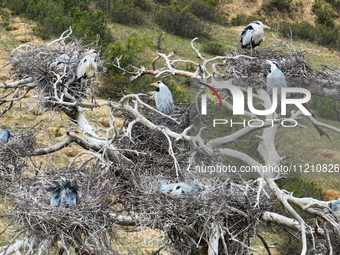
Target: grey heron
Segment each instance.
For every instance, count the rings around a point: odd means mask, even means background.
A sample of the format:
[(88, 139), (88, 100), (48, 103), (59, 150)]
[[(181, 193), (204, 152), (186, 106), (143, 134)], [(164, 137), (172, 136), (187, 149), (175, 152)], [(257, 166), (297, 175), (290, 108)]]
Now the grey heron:
[(66, 66), (65, 65), (76, 62), (76, 61), (78, 58), (78, 54), (76, 51), (71, 58), (67, 54), (63, 54), (56, 58), (55, 61), (48, 67), (51, 68), (56, 67), (58, 69), (62, 69)]
[(156, 108), (160, 111), (166, 114), (171, 115), (174, 111), (174, 103), (171, 91), (169, 89), (162, 81), (158, 81), (155, 83), (150, 84), (157, 87), (156, 90), (155, 98)]
[(72, 185), (71, 182), (66, 180), (66, 179), (62, 178), (61, 182), (53, 181), (54, 186), (45, 189), (49, 192), (52, 192), (50, 201), (50, 205), (53, 206), (57, 206), (66, 207), (75, 205), (78, 201), (79, 197), (79, 186), (77, 185)]
[(265, 39), (264, 34), (264, 29), (262, 28), (270, 28), (270, 27), (263, 24), (262, 22), (258, 21), (253, 21), (244, 28), (240, 35), (240, 40), (242, 49), (243, 48), (252, 49), (260, 45)]
[(88, 52), (83, 53), (83, 55), (87, 55), (81, 59), (78, 65), (77, 70), (77, 79), (82, 79), (80, 78), (88, 79), (92, 78), (95, 74), (97, 69), (97, 65), (95, 61), (97, 54), (96, 50), (91, 50)]
[(10, 131), (8, 130), (1, 130), (0, 133), (0, 146), (1, 146), (8, 142), (8, 141), (11, 136)]
[(178, 195), (194, 192), (202, 192), (204, 189), (204, 187), (200, 187), (199, 185), (195, 184), (190, 185), (186, 183), (176, 183), (166, 184), (164, 180), (160, 181), (160, 188), (163, 193), (166, 193), (171, 195), (180, 196)]
[(278, 67), (278, 65), (276, 61), (267, 60), (267, 62), (271, 65), (271, 69), (267, 77), (267, 91), (269, 94), (272, 101), (273, 103), (273, 97), (272, 92), (273, 88), (277, 88), (277, 106), (275, 112), (280, 115), (281, 113), (281, 88), (286, 87), (286, 83), (284, 74), (282, 72)]

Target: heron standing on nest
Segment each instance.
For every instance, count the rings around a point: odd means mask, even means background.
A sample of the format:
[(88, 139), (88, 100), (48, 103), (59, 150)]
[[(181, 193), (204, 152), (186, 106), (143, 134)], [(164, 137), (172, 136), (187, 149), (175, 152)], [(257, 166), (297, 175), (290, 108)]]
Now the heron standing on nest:
[(267, 91), (270, 96), (272, 103), (273, 101), (273, 94), (272, 92), (273, 88), (277, 88), (277, 104), (275, 112), (279, 115), (281, 114), (281, 88), (286, 87), (287, 87), (284, 74), (282, 72), (278, 67), (278, 65), (276, 61), (267, 60), (267, 64), (268, 62), (271, 66), (271, 69), (267, 77)]
[(77, 70), (77, 79), (88, 79), (92, 78), (95, 74), (97, 69), (97, 65), (95, 61), (97, 54), (96, 50), (91, 50), (91, 51), (83, 53), (83, 55), (87, 55), (86, 56), (82, 58), (78, 65)]
[(174, 111), (174, 103), (171, 91), (169, 89), (162, 81), (158, 81), (155, 83), (149, 84), (157, 87), (156, 90), (155, 98), (156, 108), (160, 111), (166, 114), (171, 115)]
[(270, 27), (263, 24), (262, 22), (258, 21), (253, 21), (244, 28), (240, 35), (240, 39), (241, 45), (242, 48), (251, 49), (251, 55), (252, 53), (252, 49), (260, 45), (265, 39), (264, 32), (264, 28), (270, 28)]

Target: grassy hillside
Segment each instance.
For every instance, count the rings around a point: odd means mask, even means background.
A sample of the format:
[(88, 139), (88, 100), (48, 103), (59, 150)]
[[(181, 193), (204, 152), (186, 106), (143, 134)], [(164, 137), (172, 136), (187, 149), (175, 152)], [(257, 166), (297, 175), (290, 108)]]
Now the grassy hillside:
[[(340, 162), (340, 147), (337, 141), (340, 139), (340, 134), (328, 131), (332, 141), (320, 136), (309, 121), (303, 119), (300, 123), (308, 128), (295, 128), (294, 131), (282, 128), (277, 138), (278, 150), (281, 156), (291, 156), (284, 163), (291, 164), (316, 164)], [(142, 25), (131, 24), (127, 25), (111, 22), (106, 25), (115, 42), (120, 42), (125, 45), (132, 34), (137, 33), (143, 36), (150, 36), (155, 47), (147, 47), (140, 56), (154, 58), (157, 51), (168, 53), (174, 51), (174, 58), (190, 59), (197, 62), (197, 57), (190, 45), (191, 38), (180, 37), (166, 31), (154, 22), (153, 16), (148, 12), (143, 12), (145, 19)], [(36, 112), (34, 108), (34, 102), (26, 98), (20, 103), (16, 103), (11, 112), (0, 118), (0, 128), (8, 127), (14, 130), (23, 126), (30, 127), (37, 125), (40, 130), (38, 138), (38, 146), (48, 146), (65, 138), (67, 127), (64, 126), (68, 119), (65, 115)], [(229, 20), (242, 14), (255, 17), (263, 18), (275, 25), (282, 19), (293, 21), (307, 20), (314, 25), (316, 16), (311, 11), (314, 1), (310, 0), (296, 1), (291, 2), (297, 9), (290, 18), (287, 13), (274, 10), (270, 15), (264, 11), (263, 6), (271, 1), (254, 1), (244, 0), (240, 2), (234, 0), (222, 3), (219, 7)], [(44, 40), (33, 31), (38, 22), (14, 15), (10, 15), (6, 25), (0, 25), (0, 66), (4, 66), (9, 58), (11, 50), (21, 44), (40, 44), (52, 39), (56, 36)], [(201, 37), (194, 43), (203, 53), (207, 57), (213, 57), (207, 53), (203, 52), (203, 46), (209, 43), (214, 42), (222, 44), (225, 51), (235, 50), (242, 52), (239, 45), (239, 34), (245, 26), (229, 26), (210, 21), (205, 21), (210, 33), (210, 38)], [(320, 67), (326, 65), (337, 67), (340, 60), (340, 55), (339, 51), (300, 39), (293, 39), (294, 48), (306, 50), (306, 57), (312, 65)], [(157, 242), (149, 244), (143, 244), (144, 233), (137, 228), (135, 232), (128, 228), (119, 230), (122, 238), (121, 244), (117, 246), (117, 250), (127, 255), (130, 248), (134, 254), (150, 254), (161, 245)], [(69, 164), (78, 153), (79, 147), (73, 145), (49, 156), (37, 157), (32, 163), (38, 166), (42, 163), (43, 167), (55, 168)], [(86, 112), (86, 116), (101, 128), (107, 120), (108, 107)], [(274, 30), (265, 30), (266, 39), (260, 47), (265, 47), (284, 39), (273, 25)], [(340, 181), (313, 176), (307, 176), (316, 178), (322, 187), (329, 189), (340, 190)], [(9, 66), (0, 69), (0, 79), (5, 79)], [(323, 119), (318, 120), (339, 127), (339, 122)], [(148, 235), (148, 240), (158, 237), (159, 233), (150, 231)], [(95, 11), (95, 2), (91, 2), (91, 10)], [(158, 2), (151, 2), (151, 6), (156, 6)], [(4, 21), (1, 14), (0, 21)], [(51, 166), (47, 162), (54, 162)], [(273, 242), (278, 239), (274, 237)]]

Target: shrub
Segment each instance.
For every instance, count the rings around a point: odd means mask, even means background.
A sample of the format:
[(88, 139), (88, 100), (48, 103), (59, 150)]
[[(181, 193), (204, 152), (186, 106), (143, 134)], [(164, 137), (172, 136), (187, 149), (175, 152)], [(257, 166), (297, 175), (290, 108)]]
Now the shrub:
[(289, 37), (291, 32), (293, 37), (295, 37), (303, 39), (307, 39), (311, 41), (314, 41), (321, 45), (329, 46), (338, 50), (340, 49), (339, 34), (339, 27), (330, 28), (325, 25), (318, 24), (314, 26), (305, 21), (300, 22), (291, 23), (287, 22), (280, 22), (279, 32), (285, 37)]
[(96, 39), (96, 34), (100, 35), (100, 40), (104, 47), (110, 42), (112, 38), (110, 33), (106, 29), (106, 22), (107, 18), (101, 10), (97, 10), (93, 13), (88, 10), (89, 1), (72, 0), (66, 1), (42, 0), (38, 1), (32, 0), (25, 0), (19, 1), (5, 0), (4, 5), (8, 8), (12, 10), (14, 14), (18, 14), (31, 19), (37, 21), (37, 26), (33, 29), (35, 33), (45, 39), (49, 38), (53, 35), (59, 35), (71, 26), (73, 29), (73, 36), (78, 37), (82, 37), (87, 33), (86, 41), (87, 43), (92, 42)]
[[(121, 67), (129, 69), (129, 65), (133, 65), (138, 66), (144, 65), (149, 62), (149, 58), (144, 54), (146, 47), (153, 47), (150, 37), (144, 37), (135, 33), (127, 38), (127, 44), (125, 45), (118, 41), (108, 47), (105, 57), (108, 63), (114, 62), (117, 58), (121, 57), (120, 61)], [(104, 77), (104, 83), (99, 89), (102, 96), (113, 98), (125, 92), (129, 88), (130, 92), (133, 91), (135, 92), (135, 86), (138, 86), (140, 79), (136, 83), (131, 84), (129, 80), (126, 76), (122, 75), (121, 71), (119, 70), (111, 64), (106, 66), (108, 70)], [(141, 56), (143, 53), (143, 58)]]
[(312, 8), (313, 13), (317, 16), (316, 23), (324, 25), (327, 27), (331, 27), (332, 28), (335, 26), (334, 19), (337, 16), (335, 12), (327, 6), (324, 5), (323, 1), (316, 0)]
[(201, 37), (201, 36), (205, 37), (209, 37), (208, 29), (204, 23), (198, 19), (195, 15), (190, 12), (190, 8), (187, 6), (183, 8), (183, 6), (179, 4), (160, 8), (156, 11), (155, 20), (157, 24), (164, 28), (167, 32), (172, 33), (176, 35), (190, 38)]
[(214, 55), (222, 56), (225, 55), (225, 49), (223, 45), (224, 44), (214, 42), (212, 43), (210, 43), (203, 45), (203, 51), (209, 54)]
[(112, 21), (118, 23), (127, 25), (132, 24), (141, 25), (144, 23), (144, 19), (140, 11), (140, 9), (135, 6), (134, 7), (133, 1), (117, 0), (116, 0), (111, 8), (110, 13), (110, 17)]
[(334, 108), (334, 100), (326, 97), (316, 96), (312, 96), (312, 100), (311, 100), (310, 104), (312, 108), (318, 116), (329, 119), (334, 120), (338, 120), (338, 118), (336, 110)]
[(281, 12), (291, 12), (291, 4), (292, 0), (271, 0), (267, 6), (267, 7), (271, 12), (274, 8)]

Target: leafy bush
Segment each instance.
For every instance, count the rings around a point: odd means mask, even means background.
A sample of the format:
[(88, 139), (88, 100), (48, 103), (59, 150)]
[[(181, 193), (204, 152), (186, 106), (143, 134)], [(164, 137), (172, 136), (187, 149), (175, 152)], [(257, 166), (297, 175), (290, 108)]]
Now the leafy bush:
[(327, 27), (329, 27), (334, 28), (335, 24), (334, 22), (334, 18), (337, 17), (336, 13), (331, 9), (328, 6), (324, 5), (323, 1), (317, 0), (316, 0), (312, 8), (313, 13), (317, 16), (316, 23), (324, 25)]
[(271, 12), (274, 8), (281, 12), (291, 12), (291, 4), (292, 0), (272, 0), (268, 3), (267, 7)]
[(164, 28), (167, 32), (172, 33), (176, 35), (190, 38), (201, 37), (209, 37), (208, 29), (204, 23), (198, 19), (195, 15), (190, 12), (190, 8), (188, 6), (184, 7), (180, 4), (176, 4), (178, 5), (173, 5), (161, 8), (156, 11), (155, 20), (157, 24)]
[[(148, 37), (144, 37), (135, 33), (127, 38), (127, 44), (125, 45), (118, 41), (108, 47), (105, 57), (109, 64), (117, 60), (115, 59), (121, 57), (120, 61), (121, 67), (129, 69), (129, 65), (139, 66), (144, 65), (149, 62), (150, 58), (144, 54), (146, 47), (153, 47), (152, 40)], [(125, 76), (121, 74), (123, 73), (111, 64), (106, 66), (108, 70), (104, 77), (104, 85), (99, 88), (99, 93), (100, 91), (102, 97), (103, 96), (112, 98), (117, 96), (126, 92), (127, 88), (132, 92), (136, 92), (135, 85), (136, 87), (140, 83), (140, 79), (136, 82), (131, 84), (129, 80), (130, 79)]]
[(203, 51), (209, 54), (214, 55), (222, 56), (225, 55), (225, 49), (223, 45), (224, 44), (214, 42), (212, 43), (210, 43), (203, 45)]
[(329, 119), (334, 120), (338, 120), (338, 117), (335, 109), (334, 108), (334, 100), (327, 97), (316, 96), (312, 96), (312, 101), (311, 99), (310, 104), (312, 108), (318, 116)]
[(330, 28), (325, 25), (318, 24), (314, 26), (305, 21), (300, 22), (291, 23), (287, 22), (280, 22), (279, 32), (283, 35), (281, 36), (289, 37), (291, 31), (293, 37), (304, 39), (307, 39), (313, 42), (314, 41), (321, 45), (329, 46), (338, 50), (340, 49), (339, 34), (339, 27)]
[(5, 0), (4, 5), (8, 8), (12, 10), (14, 14), (20, 15), (28, 18), (37, 21), (37, 25), (34, 29), (35, 33), (45, 39), (49, 38), (54, 35), (59, 35), (71, 26), (73, 29), (73, 35), (79, 38), (87, 34), (86, 41), (87, 43), (92, 42), (96, 39), (96, 35), (99, 34), (104, 47), (110, 42), (112, 38), (110, 33), (106, 29), (106, 22), (107, 18), (101, 10), (97, 10), (93, 12), (88, 11), (89, 1), (70, 0), (66, 1), (42, 0), (38, 1), (32, 0), (25, 0), (19, 1)]

